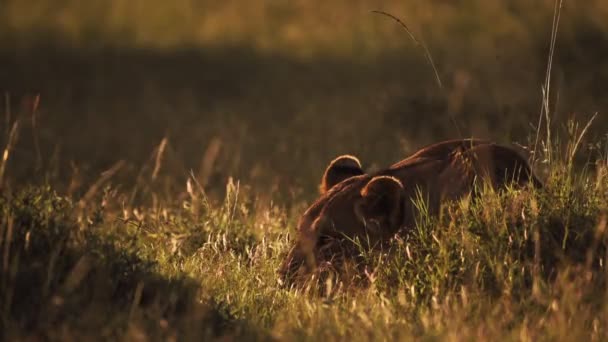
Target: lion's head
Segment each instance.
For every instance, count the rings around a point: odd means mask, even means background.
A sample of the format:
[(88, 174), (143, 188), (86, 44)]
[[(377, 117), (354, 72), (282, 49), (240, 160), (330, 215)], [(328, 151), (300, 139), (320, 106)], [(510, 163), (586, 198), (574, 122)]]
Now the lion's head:
[[(398, 231), (402, 223), (405, 197), (404, 186), (398, 179), (390, 176), (370, 176), (365, 174), (349, 177), (327, 189), (321, 196), (303, 215), (298, 224), (298, 237), (297, 242), (285, 260), (280, 272), (284, 280), (289, 280), (301, 274), (306, 274), (316, 268), (320, 262), (328, 262), (338, 255), (342, 255), (350, 247), (354, 248), (357, 243), (367, 248), (371, 248), (387, 240)], [(331, 184), (324, 179), (322, 184)], [(324, 178), (328, 175), (326, 171)]]
[(495, 189), (505, 188), (508, 184), (523, 186), (529, 183), (542, 188), (542, 183), (536, 178), (526, 160), (513, 149), (482, 141), (469, 139), (448, 141), (432, 145), (388, 168), (372, 175), (365, 174), (358, 159), (349, 155), (341, 156), (333, 160), (326, 169), (321, 181), (320, 196), (305, 212), (298, 223), (298, 236), (295, 245), (286, 257), (280, 271), (282, 279), (289, 282), (316, 269), (321, 263), (329, 263), (337, 257), (355, 255), (346, 246), (356, 245), (371, 248), (388, 241), (397, 233), (407, 232), (414, 223), (416, 210), (412, 203), (419, 194), (423, 195), (428, 213), (432, 215), (438, 213), (443, 202), (460, 198), (469, 194), (482, 182)]

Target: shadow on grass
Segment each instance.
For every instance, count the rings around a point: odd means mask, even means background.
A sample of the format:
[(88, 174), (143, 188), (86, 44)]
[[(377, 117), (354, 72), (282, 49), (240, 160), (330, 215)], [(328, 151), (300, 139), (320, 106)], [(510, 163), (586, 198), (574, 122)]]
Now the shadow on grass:
[(257, 336), (262, 337), (262, 333), (246, 322), (231, 315), (229, 305), (203, 299), (204, 294), (197, 281), (182, 275), (164, 276), (157, 272), (155, 263), (140, 256), (140, 251), (125, 241), (124, 235), (98, 234), (90, 222), (78, 222), (73, 218), (74, 206), (66, 199), (58, 196), (50, 189), (31, 188), (0, 198), (0, 210), (3, 221), (0, 230), (0, 255), (4, 256), (0, 270), (0, 298), (2, 338), (7, 340), (30, 337), (57, 339), (114, 339), (123, 337), (172, 338), (195, 340), (225, 336)]

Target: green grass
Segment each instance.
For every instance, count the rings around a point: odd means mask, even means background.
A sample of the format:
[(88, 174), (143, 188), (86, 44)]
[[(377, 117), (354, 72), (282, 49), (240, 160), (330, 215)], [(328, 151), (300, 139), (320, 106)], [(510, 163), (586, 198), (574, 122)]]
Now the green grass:
[[(357, 267), (366, 271), (339, 278), (328, 272), (323, 281), (296, 290), (279, 285), (277, 270), (293, 241), (297, 221), (314, 196), (325, 164), (339, 153), (356, 154), (369, 170), (386, 166), (429, 142), (469, 136), (532, 146), (545, 72), (554, 1), (383, 1), (372, 7), (365, 1), (185, 1), (66, 0), (61, 2), (7, 0), (0, 3), (0, 60), (2, 92), (2, 148), (7, 148), (0, 178), (0, 340), (48, 339), (53, 340), (241, 340), (604, 340), (608, 334), (607, 280), (608, 152), (605, 84), (608, 79), (605, 56), (608, 51), (606, 0), (565, 1), (554, 57), (549, 113), (552, 142), (540, 145), (535, 168), (546, 183), (545, 189), (490, 193), (446, 205), (439, 218), (420, 214), (418, 228), (397, 238), (383, 251), (361, 249)], [(440, 89), (422, 53), (395, 22), (369, 11), (384, 10), (402, 18), (429, 49), (444, 85)], [(590, 130), (572, 124), (599, 112)], [(33, 95), (40, 94), (38, 106), (32, 107)]]
[(446, 206), (439, 218), (421, 216), (417, 229), (396, 239), (386, 251), (362, 251), (364, 273), (354, 287), (342, 279), (298, 289), (287, 289), (279, 286), (276, 271), (293, 238), (294, 223), (300, 212), (257, 199), (245, 186), (229, 182), (225, 201), (212, 205), (194, 185), (181, 201), (160, 203), (153, 207), (123, 207), (121, 190), (108, 187), (84, 203), (57, 194), (51, 187), (28, 187), (4, 194), (0, 201), (1, 313), (4, 340), (30, 337), (73, 338), (181, 339), (230, 338), (297, 340), (342, 339), (527, 339), (601, 339), (607, 333), (606, 232), (608, 189), (606, 159), (601, 159), (595, 171), (573, 172), (562, 161), (553, 162), (544, 190), (513, 190), (502, 193), (485, 192), (476, 200), (466, 199)]

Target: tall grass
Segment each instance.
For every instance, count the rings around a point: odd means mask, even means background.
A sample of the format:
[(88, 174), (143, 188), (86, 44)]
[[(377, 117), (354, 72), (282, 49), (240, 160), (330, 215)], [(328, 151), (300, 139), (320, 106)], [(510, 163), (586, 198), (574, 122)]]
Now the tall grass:
[(395, 239), (384, 251), (362, 251), (365, 272), (358, 286), (348, 287), (337, 278), (319, 285), (325, 290), (286, 289), (278, 283), (276, 270), (292, 242), (294, 224), (298, 211), (290, 214), (284, 207), (257, 200), (246, 187), (229, 182), (224, 203), (211, 204), (191, 185), (184, 200), (145, 208), (124, 206), (125, 193), (109, 186), (79, 205), (49, 188), (26, 188), (3, 194), (0, 205), (3, 220), (0, 231), (2, 328), (4, 339), (33, 337), (70, 338), (166, 338), (193, 339), (215, 337), (270, 339), (384, 339), (435, 338), (458, 340), (535, 339), (600, 339), (607, 333), (606, 290), (608, 183), (605, 155), (592, 168), (579, 173), (566, 165), (566, 158), (553, 159), (545, 188), (483, 193), (477, 200), (465, 199), (445, 206), (440, 217), (421, 216), (416, 230)]
[[(570, 109), (583, 92), (587, 103), (605, 103), (586, 86), (597, 81), (586, 66), (572, 85), (551, 81), (557, 27), (554, 23), (546, 77), (521, 69), (545, 54), (546, 27), (554, 1), (503, 3), (473, 0), (460, 3), (383, 1), (374, 9), (361, 2), (225, 2), (94, 1), (89, 4), (71, 0), (56, 4), (7, 0), (0, 5), (0, 44), (19, 84), (42, 92), (33, 105), (20, 110), (6, 94), (3, 153), (0, 169), (0, 340), (50, 339), (203, 340), (211, 339), (306, 340), (444, 339), (449, 340), (604, 340), (608, 334), (608, 247), (608, 141), (603, 137), (587, 135), (593, 127), (603, 134), (602, 117), (595, 113), (585, 125), (563, 119), (550, 94), (574, 89)], [(295, 225), (310, 196), (326, 158), (339, 152), (359, 152), (365, 160), (382, 164), (427, 141), (453, 134), (453, 124), (444, 119), (450, 114), (465, 127), (463, 135), (498, 134), (503, 141), (534, 116), (528, 89), (536, 89), (545, 80), (538, 134), (528, 139), (531, 151), (540, 143), (543, 189), (482, 191), (480, 196), (446, 204), (438, 216), (427, 215), (421, 200), (417, 228), (394, 238), (384, 250), (361, 249), (352, 272), (316, 278), (305, 288), (286, 288), (278, 282), (277, 269), (294, 241)], [(569, 4), (560, 26), (566, 48), (562, 59), (587, 60), (576, 54), (587, 38), (605, 30), (606, 3), (598, 0)], [(386, 11), (404, 19), (417, 37), (424, 37), (446, 91), (438, 95), (431, 70), (417, 71), (417, 54), (403, 53), (413, 45), (393, 23), (371, 15), (370, 10)], [(56, 59), (40, 64), (29, 54), (41, 51)], [(515, 64), (495, 68), (497, 51)], [(79, 164), (78, 155), (94, 156), (94, 167)], [(69, 65), (78, 71), (66, 74), (56, 65)], [(45, 49), (55, 44), (63, 49), (55, 55)], [(196, 77), (175, 79), (175, 72)], [(568, 76), (568, 64), (556, 70)], [(61, 142), (71, 151), (62, 155)], [(485, 89), (490, 79), (496, 88)]]

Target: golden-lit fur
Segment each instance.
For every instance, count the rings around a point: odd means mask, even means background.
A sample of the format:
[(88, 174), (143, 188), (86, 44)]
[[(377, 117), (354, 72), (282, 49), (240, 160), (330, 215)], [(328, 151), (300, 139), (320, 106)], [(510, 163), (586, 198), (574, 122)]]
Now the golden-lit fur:
[(372, 247), (387, 241), (397, 233), (405, 233), (415, 224), (416, 208), (411, 202), (422, 195), (430, 214), (437, 214), (443, 202), (458, 199), (471, 193), (477, 184), (485, 184), (497, 190), (511, 184), (521, 187), (530, 182), (537, 187), (543, 186), (533, 174), (526, 160), (513, 149), (482, 140), (465, 139), (447, 141), (425, 147), (411, 156), (373, 175), (362, 174), (334, 173), (342, 176), (342, 180), (334, 183), (339, 178), (331, 174), (336, 165), (345, 165), (361, 171), (359, 160), (350, 156), (342, 156), (331, 162), (323, 177), (320, 196), (303, 215), (298, 224), (298, 236), (295, 245), (286, 257), (280, 271), (282, 279), (289, 282), (314, 270), (319, 263), (332, 260), (337, 253), (344, 250), (344, 240), (354, 241), (359, 239), (365, 247)]

